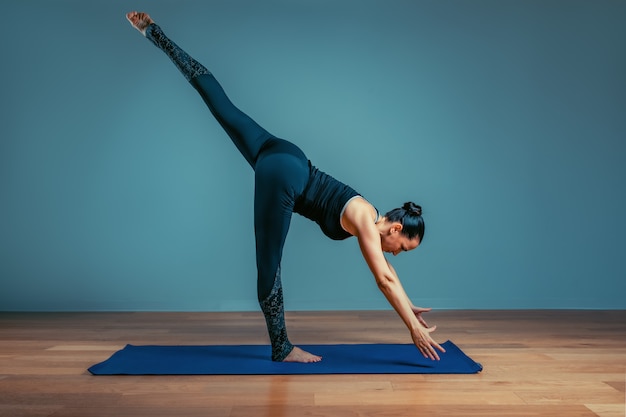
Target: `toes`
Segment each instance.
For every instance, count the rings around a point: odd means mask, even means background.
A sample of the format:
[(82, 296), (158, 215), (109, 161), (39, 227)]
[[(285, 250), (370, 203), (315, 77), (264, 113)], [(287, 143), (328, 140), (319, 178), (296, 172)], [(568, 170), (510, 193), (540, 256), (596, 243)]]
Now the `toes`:
[(136, 24), (138, 19), (137, 16), (137, 12), (130, 12), (128, 13), (127, 13), (126, 17), (129, 22), (134, 25)]

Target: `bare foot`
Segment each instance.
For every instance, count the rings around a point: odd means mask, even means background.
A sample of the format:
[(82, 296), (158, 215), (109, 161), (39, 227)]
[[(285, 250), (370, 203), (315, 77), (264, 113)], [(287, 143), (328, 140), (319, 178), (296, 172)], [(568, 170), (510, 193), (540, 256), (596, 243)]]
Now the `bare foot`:
[(147, 13), (133, 11), (126, 14), (126, 18), (131, 24), (136, 29), (145, 36), (146, 29), (150, 24), (154, 23), (154, 22)]
[(309, 353), (295, 346), (293, 349), (283, 361), (284, 362), (290, 362), (311, 363), (322, 361), (322, 357)]

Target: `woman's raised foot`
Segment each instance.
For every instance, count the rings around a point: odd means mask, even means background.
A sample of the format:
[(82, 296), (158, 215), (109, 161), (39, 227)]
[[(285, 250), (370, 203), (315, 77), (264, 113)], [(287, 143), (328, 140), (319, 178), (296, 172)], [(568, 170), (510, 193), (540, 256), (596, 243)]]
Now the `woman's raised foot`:
[(154, 22), (147, 13), (134, 11), (129, 12), (125, 15), (127, 19), (131, 24), (136, 29), (145, 36), (147, 27)]

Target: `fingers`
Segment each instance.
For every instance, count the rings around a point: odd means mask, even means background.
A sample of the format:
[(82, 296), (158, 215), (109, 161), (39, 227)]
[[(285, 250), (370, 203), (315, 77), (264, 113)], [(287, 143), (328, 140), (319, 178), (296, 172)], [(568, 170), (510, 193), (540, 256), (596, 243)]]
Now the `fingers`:
[(422, 312), (423, 313), (431, 312), (432, 308), (413, 307), (412, 309), (418, 320), (423, 326), (427, 328), (429, 327), (427, 323), (422, 316)]
[[(433, 360), (440, 360), (440, 358), (436, 351), (433, 347), (432, 345), (425, 345), (427, 346), (420, 347), (420, 349), (425, 358), (427, 358)], [(434, 341), (433, 343), (438, 346)], [(439, 348), (441, 348), (440, 345)]]
[(430, 329), (426, 329), (427, 333), (425, 334), (423, 339), (416, 343), (418, 348), (425, 358), (433, 360), (440, 360), (437, 350), (443, 353), (446, 352), (444, 348), (427, 335), (434, 330), (434, 327)]
[(128, 13), (127, 12), (126, 17), (128, 21), (135, 25), (142, 20), (147, 22), (151, 19), (150, 18), (148, 14), (143, 12), (132, 11)]
[[(429, 340), (431, 348), (434, 346), (437, 349), (445, 353), (445, 349), (431, 338)], [(437, 327), (435, 324), (433, 327), (426, 329), (428, 333), (430, 333), (435, 331)]]
[(428, 355), (427, 357), (433, 360), (440, 360), (440, 358), (436, 350), (435, 349), (439, 350), (440, 352), (444, 353), (446, 352), (444, 348), (436, 342), (432, 341), (432, 342), (428, 347), (427, 351)]
[(140, 14), (136, 11), (132, 11), (126, 14), (126, 16), (127, 20), (132, 24), (130, 25), (136, 26), (138, 23), (140, 19)]
[(431, 348), (435, 348), (444, 353), (446, 352), (444, 348), (441, 345), (434, 341), (432, 341), (431, 346)]
[(423, 319), (421, 314), (432, 310), (432, 308), (427, 308), (413, 307), (412, 309), (416, 316), (419, 322), (424, 328), (415, 333), (411, 333), (415, 344), (425, 358), (433, 360), (441, 360), (437, 352), (445, 353), (445, 349), (431, 338), (429, 334), (437, 329), (436, 325), (429, 327), (425, 320)]

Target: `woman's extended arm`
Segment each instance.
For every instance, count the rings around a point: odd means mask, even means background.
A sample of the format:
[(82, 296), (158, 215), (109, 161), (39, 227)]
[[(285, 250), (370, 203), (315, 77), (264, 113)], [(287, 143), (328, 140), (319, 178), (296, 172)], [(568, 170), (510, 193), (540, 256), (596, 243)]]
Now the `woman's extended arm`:
[(431, 359), (440, 359), (436, 351), (446, 352), (443, 348), (431, 338), (430, 334), (435, 328), (428, 328), (421, 323), (413, 309), (414, 307), (410, 301), (397, 275), (387, 261), (383, 254), (379, 232), (372, 220), (371, 216), (367, 210), (355, 210), (350, 213), (350, 220), (352, 232), (357, 238), (364, 258), (376, 280), (378, 287), (406, 325), (410, 332), (414, 343), (424, 356)]

